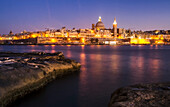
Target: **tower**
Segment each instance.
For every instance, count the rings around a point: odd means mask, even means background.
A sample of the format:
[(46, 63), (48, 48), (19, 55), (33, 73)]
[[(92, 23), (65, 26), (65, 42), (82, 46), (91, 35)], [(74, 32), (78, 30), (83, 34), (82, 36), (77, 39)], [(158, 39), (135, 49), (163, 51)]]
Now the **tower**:
[(92, 24), (92, 30), (96, 29), (95, 28), (95, 24)]
[(116, 18), (114, 18), (113, 27), (114, 38), (115, 37), (117, 37), (117, 25)]

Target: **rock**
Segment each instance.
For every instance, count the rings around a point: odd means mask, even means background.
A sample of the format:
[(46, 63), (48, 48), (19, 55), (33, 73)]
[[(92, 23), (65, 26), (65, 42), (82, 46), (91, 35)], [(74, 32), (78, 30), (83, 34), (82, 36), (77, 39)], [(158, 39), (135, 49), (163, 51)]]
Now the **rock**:
[(126, 87), (118, 89), (113, 93), (110, 100), (109, 107), (154, 107), (170, 107), (170, 83), (156, 83), (152, 84), (140, 84)]
[(44, 86), (44, 85), (58, 77), (60, 77), (64, 75), (70, 74), (70, 73), (79, 71), (81, 65), (75, 61), (74, 61), (70, 59), (65, 59), (64, 56), (62, 52), (52, 53), (37, 52), (31, 53), (14, 53), (10, 52), (4, 53), (6, 52), (0, 52), (0, 106), (6, 106), (20, 97), (25, 95)]

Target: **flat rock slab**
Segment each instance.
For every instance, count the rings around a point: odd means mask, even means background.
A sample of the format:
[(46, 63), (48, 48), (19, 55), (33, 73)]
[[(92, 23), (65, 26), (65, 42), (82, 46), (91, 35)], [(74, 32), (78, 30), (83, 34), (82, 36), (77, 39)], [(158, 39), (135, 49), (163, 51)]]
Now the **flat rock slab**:
[(156, 83), (152, 84), (140, 84), (126, 87), (118, 89), (112, 94), (111, 99), (109, 105), (109, 107), (170, 107), (170, 83)]
[(62, 52), (50, 53), (39, 52), (29, 53), (20, 53), (4, 52), (0, 52), (0, 106), (5, 106), (9, 103), (13, 101), (20, 96), (25, 95), (30, 92), (44, 85), (51, 80), (55, 79), (56, 77), (66, 75), (72, 72), (75, 72), (80, 69), (80, 64), (73, 60), (65, 58)]

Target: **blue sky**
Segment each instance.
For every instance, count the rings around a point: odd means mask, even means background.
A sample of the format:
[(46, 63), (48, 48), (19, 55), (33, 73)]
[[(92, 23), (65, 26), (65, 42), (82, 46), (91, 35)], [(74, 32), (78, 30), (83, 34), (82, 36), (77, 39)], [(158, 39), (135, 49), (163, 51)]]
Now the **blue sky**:
[(118, 23), (118, 27), (123, 28), (135, 30), (147, 30), (162, 29), (166, 29), (164, 30), (170, 29), (170, 0), (0, 0), (0, 34), (8, 34), (11, 29), (15, 33), (20, 32), (24, 30), (28, 31), (32, 31), (45, 30), (45, 28), (58, 29), (64, 26), (69, 29), (76, 28), (91, 28), (91, 24), (97, 22), (99, 16), (102, 16), (102, 20), (107, 28), (111, 28), (115, 16)]

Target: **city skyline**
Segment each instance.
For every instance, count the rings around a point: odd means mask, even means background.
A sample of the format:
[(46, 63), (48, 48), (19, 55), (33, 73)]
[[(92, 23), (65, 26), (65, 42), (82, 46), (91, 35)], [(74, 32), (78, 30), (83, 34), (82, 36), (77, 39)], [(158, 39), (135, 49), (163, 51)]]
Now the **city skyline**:
[(29, 31), (34, 31), (43, 30), (46, 28), (55, 29), (60, 28), (64, 26), (69, 29), (75, 28), (79, 29), (80, 28), (91, 28), (91, 23), (96, 23), (99, 16), (102, 16), (102, 22), (105, 24), (106, 28), (112, 28), (113, 21), (115, 16), (118, 23), (118, 27), (127, 29), (138, 30), (157, 30), (155, 29), (162, 30), (169, 30), (170, 26), (170, 19), (168, 19), (170, 15), (168, 13), (170, 1), (166, 0), (137, 0), (139, 1), (133, 0), (108, 0), (107, 2), (103, 0), (46, 0), (40, 0), (32, 1), (34, 0), (25, 1), (21, 0), (15, 1), (5, 0), (1, 0), (0, 9), (1, 16), (0, 19), (0, 34), (8, 34), (11, 29), (14, 33), (18, 33), (24, 30)]

